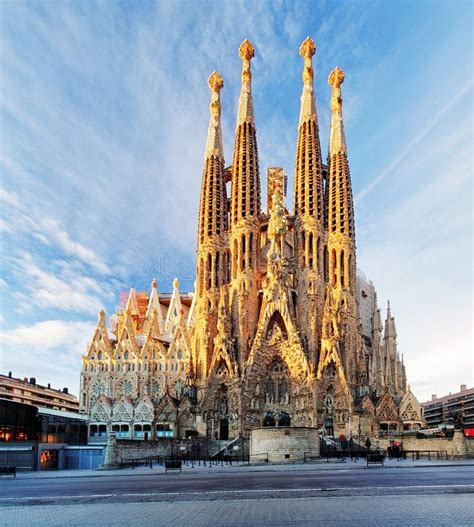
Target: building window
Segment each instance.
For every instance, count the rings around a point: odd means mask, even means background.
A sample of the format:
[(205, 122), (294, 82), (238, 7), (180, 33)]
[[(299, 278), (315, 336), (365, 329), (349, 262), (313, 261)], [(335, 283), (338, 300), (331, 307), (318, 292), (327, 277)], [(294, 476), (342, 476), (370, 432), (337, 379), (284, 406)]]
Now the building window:
[(160, 438), (165, 437), (173, 437), (173, 432), (172, 425), (169, 423), (161, 423), (156, 425), (156, 437)]

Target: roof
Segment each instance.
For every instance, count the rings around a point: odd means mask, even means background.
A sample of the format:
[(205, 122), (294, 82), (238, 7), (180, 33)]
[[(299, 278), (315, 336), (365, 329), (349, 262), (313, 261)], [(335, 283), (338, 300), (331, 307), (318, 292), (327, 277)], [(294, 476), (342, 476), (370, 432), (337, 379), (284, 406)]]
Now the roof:
[(60, 389), (53, 388), (36, 383), (31, 383), (28, 378), (25, 377), (24, 379), (13, 377), (7, 376), (9, 375), (0, 374), (0, 380), (4, 379), (9, 382), (14, 382), (29, 386), (36, 389), (54, 392), (60, 395), (66, 399), (71, 399), (77, 402), (77, 397), (70, 393), (66, 393)]
[(434, 399), (421, 403), (421, 406), (424, 408), (434, 405), (444, 403), (449, 401), (453, 399), (457, 399), (464, 396), (469, 396), (474, 395), (474, 387), (451, 394)]
[(49, 415), (53, 416), (73, 419), (77, 419), (85, 421), (89, 421), (89, 417), (86, 415), (73, 412), (63, 411), (42, 407), (38, 407), (38, 415)]

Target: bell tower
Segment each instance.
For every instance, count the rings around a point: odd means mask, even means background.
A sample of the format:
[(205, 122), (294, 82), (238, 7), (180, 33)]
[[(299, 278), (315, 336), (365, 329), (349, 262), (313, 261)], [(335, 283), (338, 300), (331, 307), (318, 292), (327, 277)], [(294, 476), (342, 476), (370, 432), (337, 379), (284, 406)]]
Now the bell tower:
[(356, 275), (356, 248), (352, 189), (343, 123), (341, 86), (345, 77), (343, 70), (337, 67), (329, 74), (328, 83), (332, 89), (330, 106), (331, 112), (331, 121), (328, 163), (328, 197), (327, 208), (329, 275), (328, 288), (331, 292), (340, 314), (340, 339), (339, 343), (341, 358), (349, 387), (355, 389), (356, 385), (364, 385), (366, 381), (366, 368), (362, 353), (359, 328), (359, 312), (355, 297)]
[(324, 228), (324, 202), (321, 151), (316, 103), (314, 91), (314, 74), (312, 60), (316, 50), (313, 40), (308, 37), (301, 45), (300, 53), (304, 61), (302, 77), (303, 83), (295, 164), (294, 191), (294, 213), (295, 217), (294, 240), (296, 267), (296, 289), (297, 293), (296, 310), (306, 355), (311, 364), (317, 364), (320, 346), (322, 313), (324, 303), (325, 283), (325, 266), (324, 262), (326, 242), (326, 234)]
[(207, 377), (209, 367), (213, 352), (212, 345), (216, 333), (217, 313), (219, 298), (219, 288), (228, 282), (229, 257), (228, 244), (228, 219), (226, 189), (224, 175), (224, 159), (220, 118), (221, 110), (220, 91), (223, 87), (223, 80), (219, 73), (215, 71), (209, 76), (208, 83), (211, 91), (210, 118), (206, 145), (199, 211), (197, 252), (196, 309), (196, 333), (194, 359), (198, 381)]
[(229, 240), (231, 259), (231, 292), (230, 307), (232, 315), (232, 337), (240, 365), (247, 358), (253, 340), (258, 318), (260, 278), (258, 268), (259, 252), (260, 216), (261, 212), (259, 168), (256, 132), (251, 84), (252, 77), (251, 68), (251, 60), (254, 56), (254, 47), (247, 39), (240, 44), (239, 53), (242, 62), (241, 85), (236, 127), (231, 181), (230, 224)]

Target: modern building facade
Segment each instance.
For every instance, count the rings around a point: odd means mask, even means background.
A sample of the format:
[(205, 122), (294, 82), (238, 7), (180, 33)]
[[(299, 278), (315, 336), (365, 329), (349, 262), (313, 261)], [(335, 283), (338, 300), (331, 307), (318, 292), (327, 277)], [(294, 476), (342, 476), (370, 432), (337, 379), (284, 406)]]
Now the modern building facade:
[[(87, 418), (75, 412), (67, 412), (40, 407), (0, 398), (0, 465), (5, 466), (14, 466), (19, 470), (42, 470), (62, 468), (73, 468), (66, 461), (82, 454), (86, 468), (91, 468), (91, 458), (94, 454), (101, 456), (96, 466), (102, 461), (102, 452), (91, 452), (89, 448), (85, 453), (81, 448), (87, 446), (88, 436)], [(68, 451), (73, 447), (72, 454)]]
[(214, 71), (208, 81), (211, 92), (210, 117), (204, 160), (198, 224), (196, 281), (194, 294), (180, 294), (177, 278), (170, 296), (159, 295), (155, 279), (148, 294), (130, 290), (126, 304), (111, 317), (109, 329), (103, 310), (83, 360), (80, 396), (81, 411), (90, 417), (90, 441), (102, 441), (111, 430), (120, 438), (139, 439), (195, 435), (224, 439), (250, 435), (251, 430), (263, 426), (293, 425), (320, 428), (328, 435), (373, 434), (380, 430), (392, 431), (423, 426), (420, 405), (407, 386), (405, 367), (398, 352), (395, 324), (389, 305), (384, 325), (373, 285), (356, 275), (355, 224), (348, 153), (343, 124), (341, 87), (346, 75), (337, 67), (329, 74), (331, 126), (327, 160), (323, 161), (313, 80), (314, 42), (308, 37), (299, 48), (303, 61), (303, 81), (297, 139), (292, 212), (286, 207), (286, 177), (282, 168), (272, 167), (267, 170), (267, 209), (262, 211), (257, 135), (252, 94), (252, 44), (245, 39), (238, 50), (242, 61), (241, 83), (232, 165), (226, 167), (220, 119), (223, 78)]
[(79, 413), (79, 400), (73, 395), (68, 393), (68, 387), (61, 390), (52, 389), (50, 385), (44, 386), (36, 383), (36, 379), (34, 377), (21, 379), (13, 377), (11, 372), (7, 375), (0, 374), (0, 398), (2, 398), (39, 407), (68, 412)]
[(427, 424), (430, 428), (456, 425), (460, 425), (466, 428), (474, 428), (474, 388), (468, 388), (464, 383), (458, 392), (441, 397), (433, 395), (431, 400), (421, 404), (423, 411), (424, 418)]

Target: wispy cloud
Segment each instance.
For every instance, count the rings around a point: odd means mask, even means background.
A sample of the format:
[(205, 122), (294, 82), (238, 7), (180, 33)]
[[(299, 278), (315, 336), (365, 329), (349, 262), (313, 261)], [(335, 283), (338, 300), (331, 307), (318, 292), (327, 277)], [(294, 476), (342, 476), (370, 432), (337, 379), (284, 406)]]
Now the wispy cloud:
[(79, 371), (81, 366), (80, 357), (84, 352), (87, 343), (94, 328), (94, 323), (60, 320), (47, 320), (27, 326), (23, 326), (13, 329), (0, 331), (1, 349), (1, 369), (5, 371), (9, 369), (15, 376), (24, 377), (34, 377), (40, 382), (45, 383), (52, 382), (54, 387), (59, 388), (65, 386), (71, 387), (74, 393), (78, 393), (79, 379), (75, 372)]
[(98, 295), (101, 288), (93, 279), (76, 274), (71, 276), (63, 272), (63, 279), (54, 274), (44, 270), (34, 263), (31, 255), (23, 252), (21, 259), (17, 260), (18, 273), (22, 276), (25, 286), (24, 293), (20, 294), (22, 312), (26, 312), (36, 307), (48, 307), (63, 311), (70, 311), (95, 315), (103, 306)]
[(472, 90), (474, 84), (472, 78), (452, 99), (450, 98), (445, 106), (431, 119), (427, 123), (409, 142), (403, 150), (382, 170), (380, 174), (373, 179), (369, 184), (355, 195), (354, 200), (355, 205), (368, 194), (389, 175), (393, 173), (407, 157), (413, 149), (416, 146), (426, 137), (433, 128), (437, 126), (444, 116)]

